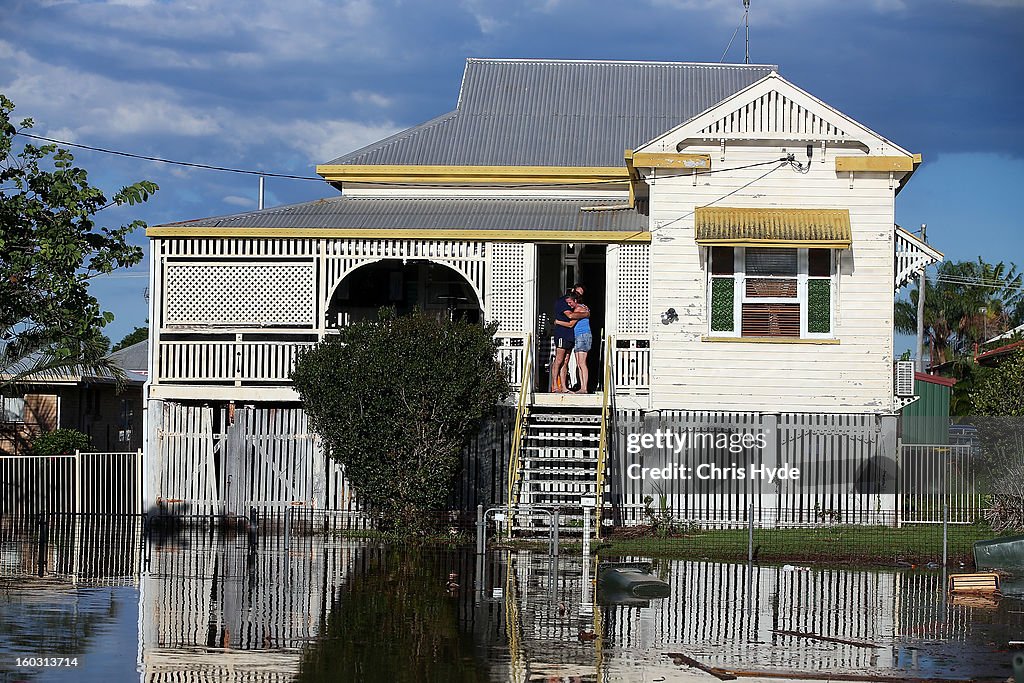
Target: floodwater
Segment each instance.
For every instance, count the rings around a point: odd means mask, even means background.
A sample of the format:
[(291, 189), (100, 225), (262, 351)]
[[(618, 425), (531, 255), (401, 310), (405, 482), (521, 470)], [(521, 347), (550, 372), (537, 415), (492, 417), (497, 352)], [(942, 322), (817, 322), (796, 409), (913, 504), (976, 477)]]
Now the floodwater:
[(418, 551), (335, 537), (262, 536), (253, 551), (246, 537), (196, 531), (141, 543), (117, 544), (115, 558), (98, 543), (49, 547), (44, 579), (25, 575), (38, 566), (38, 548), (26, 541), (0, 540), (0, 681), (333, 681), (597, 681), (718, 680), (689, 664), (727, 670), (824, 677), (831, 674), (892, 678), (1006, 678), (1012, 673), (1010, 641), (1024, 640), (1024, 596), (946, 600), (942, 573), (877, 569), (809, 568), (700, 561), (655, 561), (655, 571), (672, 586), (670, 598), (611, 604), (593, 588), (594, 564), (576, 556), (494, 551), (478, 558), (471, 549)]

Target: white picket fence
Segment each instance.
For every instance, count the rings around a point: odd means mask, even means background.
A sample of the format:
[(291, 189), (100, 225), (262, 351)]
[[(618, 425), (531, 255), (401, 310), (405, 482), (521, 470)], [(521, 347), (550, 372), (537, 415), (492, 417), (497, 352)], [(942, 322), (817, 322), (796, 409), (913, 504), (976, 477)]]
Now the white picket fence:
[(78, 452), (74, 454), (50, 456), (18, 455), (0, 457), (0, 516), (24, 517), (46, 513), (141, 514), (142, 464), (142, 451), (130, 452)]

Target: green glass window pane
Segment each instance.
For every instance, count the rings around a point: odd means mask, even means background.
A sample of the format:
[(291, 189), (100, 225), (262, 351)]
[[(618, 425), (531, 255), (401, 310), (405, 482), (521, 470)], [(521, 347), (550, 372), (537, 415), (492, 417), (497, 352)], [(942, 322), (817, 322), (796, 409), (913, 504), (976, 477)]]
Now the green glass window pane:
[(734, 330), (734, 278), (713, 278), (711, 290), (711, 331), (730, 332)]
[(831, 279), (809, 279), (808, 284), (808, 305), (807, 324), (809, 333), (830, 333), (831, 307), (830, 303), (831, 291)]

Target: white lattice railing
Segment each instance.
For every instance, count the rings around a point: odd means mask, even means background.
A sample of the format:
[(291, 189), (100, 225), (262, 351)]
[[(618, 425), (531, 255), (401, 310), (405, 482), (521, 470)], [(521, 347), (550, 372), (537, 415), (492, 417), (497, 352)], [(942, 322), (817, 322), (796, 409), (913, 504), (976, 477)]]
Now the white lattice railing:
[(519, 389), (523, 381), (524, 366), (526, 359), (526, 335), (517, 335), (515, 336), (496, 337), (498, 348), (497, 354), (499, 363), (505, 371), (508, 380), (513, 390)]
[(182, 383), (233, 382), (237, 384), (248, 383), (290, 383), (289, 376), (301, 351), (315, 342), (260, 341), (163, 341), (158, 346), (158, 381)]
[(612, 353), (614, 354), (613, 365), (615, 393), (619, 395), (648, 395), (650, 390), (650, 350), (651, 342), (649, 336), (632, 336), (630, 337), (619, 337), (614, 340)]

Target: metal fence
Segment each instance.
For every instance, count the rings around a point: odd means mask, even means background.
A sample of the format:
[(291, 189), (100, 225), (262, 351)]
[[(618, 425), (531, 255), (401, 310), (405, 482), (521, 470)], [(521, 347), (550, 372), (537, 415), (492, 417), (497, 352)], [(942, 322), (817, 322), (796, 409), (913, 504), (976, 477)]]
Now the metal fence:
[(16, 455), (0, 457), (0, 516), (33, 517), (42, 513), (99, 513), (123, 515), (141, 513), (142, 459), (141, 451), (96, 453), (79, 451), (73, 454), (49, 456)]
[(920, 523), (942, 523), (949, 512), (948, 522), (956, 524), (972, 523), (979, 519), (983, 503), (983, 496), (978, 488), (977, 455), (969, 445), (903, 445), (900, 450), (899, 469), (900, 477), (901, 511), (900, 522), (907, 524)]

